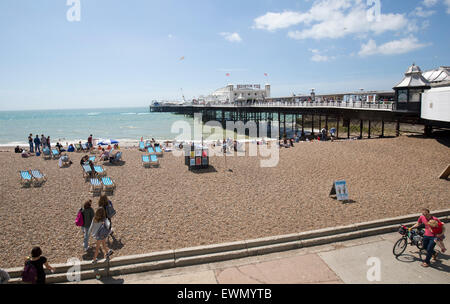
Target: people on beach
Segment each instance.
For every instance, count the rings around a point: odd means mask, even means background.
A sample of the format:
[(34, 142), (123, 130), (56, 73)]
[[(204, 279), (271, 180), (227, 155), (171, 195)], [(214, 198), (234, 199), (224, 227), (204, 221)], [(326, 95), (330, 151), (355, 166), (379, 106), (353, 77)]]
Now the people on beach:
[(22, 149), (18, 146), (16, 146), (15, 151), (15, 153), (21, 153), (25, 150)]
[(25, 150), (22, 150), (21, 156), (24, 158), (28, 158), (29, 157), (33, 155), (29, 152)]
[(88, 233), (94, 237), (96, 241), (96, 246), (94, 255), (92, 263), (95, 264), (98, 262), (97, 257), (101, 246), (107, 259), (112, 253), (113, 255), (113, 250), (108, 248), (106, 244), (106, 240), (110, 232), (110, 225), (109, 221), (106, 217), (105, 209), (101, 208), (97, 208), (94, 218), (90, 227)]
[(51, 147), (50, 136), (48, 136), (47, 139), (47, 145), (50, 149)]
[(36, 152), (42, 153), (41, 152), (41, 148), (40, 150), (41, 144), (38, 134), (36, 134), (36, 137), (34, 139), (35, 148)]
[(100, 156), (100, 160), (107, 161), (105, 160), (109, 160), (109, 151), (108, 151), (103, 148), (102, 149), (102, 154)]
[(31, 252), (31, 257), (27, 257), (26, 263), (29, 263), (36, 268), (37, 274), (37, 279), (35, 283), (38, 284), (45, 284), (46, 280), (46, 274), (44, 270), (44, 266), (51, 271), (54, 272), (54, 268), (49, 264), (46, 257), (42, 256), (42, 251), (40, 247), (34, 247)]
[(429, 225), (429, 221), (433, 219), (434, 220), (439, 221), (437, 218), (431, 215), (427, 208), (422, 209), (422, 214), (419, 218), (417, 223), (410, 228), (410, 230), (419, 227), (421, 225), (425, 227), (425, 231), (423, 239), (423, 248), (426, 249), (427, 253), (425, 261), (421, 265), (424, 267), (429, 267), (431, 263), (431, 257), (435, 261), (437, 258), (437, 253), (434, 249), (436, 245), (435, 238), (434, 234)]
[(98, 207), (101, 208), (103, 208), (105, 211), (106, 216), (109, 221), (111, 233), (109, 234), (113, 235), (114, 232), (112, 226), (112, 222), (111, 220), (115, 213), (113, 215), (112, 212), (115, 212), (111, 201), (110, 201), (106, 195), (102, 195), (99, 199), (98, 203)]
[(80, 165), (82, 166), (86, 164), (85, 163), (89, 161), (89, 157), (90, 156), (86, 155), (82, 157), (80, 161)]
[(94, 135), (90, 134), (89, 138), (88, 136), (87, 145), (90, 150), (93, 146), (92, 140), (93, 138), (92, 136)]
[(29, 145), (30, 149), (29, 149), (31, 154), (32, 152), (33, 154), (33, 140), (31, 132), (28, 138)]
[(81, 228), (84, 236), (83, 243), (84, 251), (88, 251), (89, 249), (89, 229), (91, 226), (95, 213), (92, 207), (92, 202), (91, 200), (87, 200), (84, 204), (81, 210), (83, 218), (83, 225)]
[(97, 172), (95, 170), (94, 164), (90, 159), (89, 161), (89, 156), (88, 159), (89, 162), (88, 163), (90, 167), (91, 171), (90, 170), (90, 175), (91, 177), (95, 177), (97, 174)]
[(74, 148), (73, 144), (70, 144), (68, 147), (67, 153), (68, 152), (74, 152), (75, 150), (75, 146)]
[(43, 135), (45, 134), (41, 134), (41, 140), (40, 138), (42, 149), (44, 149), (47, 145), (47, 141), (45, 136)]
[(58, 141), (55, 146), (59, 153), (63, 152), (64, 151), (66, 150), (62, 149), (63, 147)]
[(10, 279), (9, 273), (2, 269), (0, 269), (0, 284), (7, 284)]
[(445, 233), (445, 228), (443, 223), (435, 220), (430, 220), (429, 222), (430, 228), (435, 236), (435, 241), (437, 245), (441, 248), (442, 253), (444, 253), (446, 252), (446, 248), (444, 243), (443, 242), (444, 238), (445, 239), (444, 231)]

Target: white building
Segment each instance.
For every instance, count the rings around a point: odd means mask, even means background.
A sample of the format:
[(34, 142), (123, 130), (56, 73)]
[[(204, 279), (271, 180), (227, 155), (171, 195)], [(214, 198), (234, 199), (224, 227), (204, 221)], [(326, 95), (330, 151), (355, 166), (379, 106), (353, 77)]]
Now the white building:
[[(240, 103), (249, 103), (261, 101), (264, 101), (265, 99), (270, 97), (270, 85), (266, 84), (262, 90), (261, 85), (257, 84), (251, 85), (236, 85), (230, 84), (225, 87), (214, 91), (211, 95), (204, 97), (204, 102), (229, 104)], [(203, 101), (199, 98), (200, 104)]]

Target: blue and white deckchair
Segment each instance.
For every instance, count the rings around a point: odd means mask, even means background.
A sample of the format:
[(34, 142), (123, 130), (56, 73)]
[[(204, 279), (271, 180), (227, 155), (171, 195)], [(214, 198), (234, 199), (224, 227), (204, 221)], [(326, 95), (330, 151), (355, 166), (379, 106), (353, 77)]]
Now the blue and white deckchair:
[(22, 186), (29, 187), (31, 187), (30, 186), (32, 182), (32, 177), (29, 171), (20, 171), (21, 181)]
[(99, 196), (101, 193), (102, 189), (102, 185), (99, 180), (98, 178), (91, 178), (90, 181), (90, 193), (94, 195), (98, 194)]
[(103, 187), (103, 191), (111, 193), (113, 192), (116, 186), (115, 185), (115, 184), (110, 177), (103, 177), (102, 179)]
[(96, 158), (96, 156), (91, 156), (90, 158), (89, 156), (89, 161), (95, 162)]
[(53, 149), (51, 150), (52, 156), (55, 160), (56, 159), (60, 157), (60, 154), (58, 150), (57, 149)]
[(141, 151), (145, 151), (145, 145), (143, 141), (142, 141), (140, 142), (139, 143), (139, 150)]
[(115, 163), (120, 161), (121, 160), (122, 152), (117, 152), (113, 158), (110, 158), (110, 163)]
[(150, 164), (154, 166), (158, 166), (160, 165), (158, 157), (154, 154), (150, 155)]
[(148, 147), (148, 153), (150, 154), (154, 154), (155, 152), (153, 148), (154, 147)]
[(160, 146), (155, 146), (155, 151), (156, 155), (161, 156), (163, 156), (163, 152)]
[(40, 186), (47, 180), (46, 176), (45, 176), (38, 170), (32, 170), (31, 173), (33, 178), (33, 182), (34, 186)]
[(44, 147), (43, 150), (43, 155), (44, 159), (51, 159), (52, 157), (52, 155), (50, 149), (48, 147)]
[(150, 167), (150, 160), (149, 155), (142, 155), (142, 163), (144, 167)]
[(102, 166), (94, 166), (94, 169), (96, 173), (100, 176), (106, 176), (106, 172)]
[(92, 171), (90, 166), (88, 165), (82, 165), (83, 171), (83, 176), (84, 178), (88, 178), (91, 174)]

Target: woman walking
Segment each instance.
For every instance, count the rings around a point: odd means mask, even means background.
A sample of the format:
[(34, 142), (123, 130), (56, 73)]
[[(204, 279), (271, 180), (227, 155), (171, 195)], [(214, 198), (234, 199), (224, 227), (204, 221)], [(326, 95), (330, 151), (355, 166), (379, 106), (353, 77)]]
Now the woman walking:
[(97, 263), (97, 258), (99, 251), (101, 245), (105, 254), (105, 258), (108, 258), (112, 253), (113, 255), (113, 250), (108, 248), (106, 244), (106, 240), (109, 234), (110, 230), (110, 226), (109, 221), (106, 217), (106, 211), (102, 208), (98, 208), (95, 213), (95, 216), (89, 229), (89, 234), (93, 236), (96, 240), (96, 247), (92, 263), (95, 264)]
[(50, 266), (48, 262), (46, 257), (42, 256), (42, 251), (40, 247), (34, 247), (31, 252), (31, 259), (29, 256), (26, 262), (27, 263), (29, 263), (35, 267), (37, 272), (37, 277), (36, 284), (45, 284), (46, 278), (46, 274), (43, 267), (44, 266), (48, 269), (53, 273), (55, 271), (53, 267)]
[(115, 211), (112, 205), (112, 203), (108, 198), (106, 195), (102, 195), (99, 200), (98, 205), (99, 208), (103, 208), (105, 211), (106, 216), (110, 223), (111, 237), (113, 234), (112, 223), (111, 218), (115, 215)]
[(83, 225), (81, 228), (84, 235), (84, 243), (83, 241), (84, 250), (87, 251), (89, 250), (89, 229), (92, 223), (92, 221), (95, 215), (95, 213), (92, 207), (91, 208), (92, 202), (93, 201), (89, 200), (85, 202), (81, 211), (83, 216)]

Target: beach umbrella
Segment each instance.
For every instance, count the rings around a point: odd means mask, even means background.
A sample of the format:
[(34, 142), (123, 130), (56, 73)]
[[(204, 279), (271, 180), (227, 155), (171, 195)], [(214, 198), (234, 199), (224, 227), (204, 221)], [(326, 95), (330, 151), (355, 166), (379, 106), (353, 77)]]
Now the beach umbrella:
[(98, 145), (102, 145), (105, 146), (110, 145), (119, 144), (119, 141), (112, 139), (103, 139), (98, 142)]

